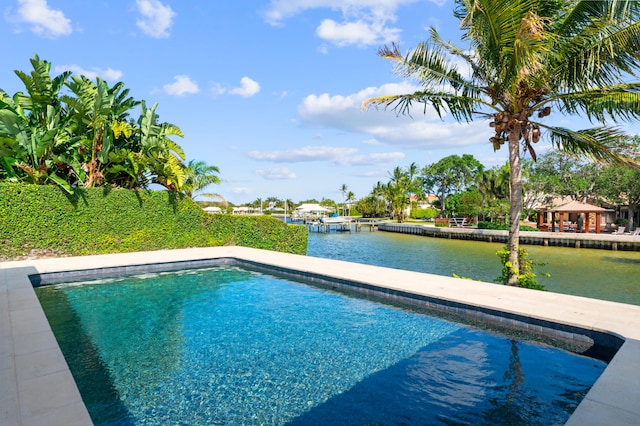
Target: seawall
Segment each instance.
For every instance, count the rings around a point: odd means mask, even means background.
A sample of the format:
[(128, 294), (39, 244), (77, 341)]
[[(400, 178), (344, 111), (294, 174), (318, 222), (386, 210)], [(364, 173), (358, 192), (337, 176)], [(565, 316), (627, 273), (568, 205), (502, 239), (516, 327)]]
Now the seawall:
[[(520, 243), (530, 245), (553, 246), (576, 248), (584, 248), (629, 251), (640, 251), (640, 236), (586, 233), (565, 233), (520, 231)], [(495, 242), (506, 243), (508, 238), (508, 231), (458, 227), (454, 228), (429, 226), (414, 224), (385, 223), (378, 226), (379, 231), (402, 233), (430, 237)]]

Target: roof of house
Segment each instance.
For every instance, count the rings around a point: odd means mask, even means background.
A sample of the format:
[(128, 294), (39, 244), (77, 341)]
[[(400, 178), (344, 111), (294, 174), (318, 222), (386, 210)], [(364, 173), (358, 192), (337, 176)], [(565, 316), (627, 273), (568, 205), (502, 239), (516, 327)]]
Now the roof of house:
[(597, 206), (579, 201), (574, 200), (567, 203), (554, 208), (550, 208), (549, 211), (554, 212), (568, 212), (573, 213), (596, 212), (603, 212), (607, 210), (607, 209)]
[(211, 212), (220, 212), (223, 210), (219, 207), (214, 206), (211, 206), (203, 208), (204, 211)]
[(295, 208), (296, 211), (305, 212), (327, 212), (331, 210), (329, 209), (328, 209), (318, 204), (308, 203), (307, 204), (303, 204)]

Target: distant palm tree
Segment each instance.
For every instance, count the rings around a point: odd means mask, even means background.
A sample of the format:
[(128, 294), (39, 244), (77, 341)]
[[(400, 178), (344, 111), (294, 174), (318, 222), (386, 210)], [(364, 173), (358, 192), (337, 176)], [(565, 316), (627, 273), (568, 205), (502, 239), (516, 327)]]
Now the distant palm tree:
[(346, 207), (346, 197), (348, 192), (348, 188), (346, 184), (342, 184), (340, 188), (340, 192), (342, 193), (343, 197), (343, 213), (342, 213), (343, 215)]
[(412, 196), (420, 192), (419, 176), (420, 172), (420, 167), (413, 161), (407, 168), (406, 173), (407, 173), (409, 188), (409, 200), (410, 198), (409, 207), (409, 215), (411, 215), (412, 206), (411, 199)]
[(185, 176), (185, 181), (183, 185), (183, 192), (188, 196), (192, 198), (199, 196), (207, 198), (219, 199), (226, 203), (225, 199), (222, 195), (215, 193), (202, 193), (201, 191), (213, 184), (220, 184), (220, 179), (218, 175), (220, 172), (218, 167), (210, 165), (203, 161), (191, 160), (187, 164)]
[(349, 191), (346, 196), (346, 203), (348, 210), (348, 211), (347, 215), (350, 216), (351, 214), (351, 210), (352, 202), (355, 201), (355, 194), (351, 191)]
[[(363, 108), (373, 105), (392, 107), (400, 114), (410, 114), (413, 103), (429, 105), (440, 115), (446, 112), (458, 121), (471, 121), (475, 118), (488, 119), (495, 135), (490, 138), (494, 151), (508, 145), (510, 172), (509, 272), (508, 285), (518, 285), (519, 263), (519, 224), (522, 211), (522, 171), (520, 147), (536, 159), (533, 146), (541, 137), (541, 130), (546, 130), (554, 148), (600, 161), (628, 163), (626, 137), (620, 130), (605, 124), (605, 120), (631, 120), (640, 118), (640, 81), (625, 82), (640, 69), (640, 1), (546, 0), (456, 0), (455, 16), (459, 18), (464, 39), (470, 46), (459, 47), (442, 39), (435, 29), (431, 29), (430, 38), (405, 56), (396, 45), (380, 49), (379, 55), (395, 62), (400, 75), (417, 79), (423, 87), (415, 93), (384, 96), (367, 100), (363, 104)], [(575, 130), (542, 123), (542, 119), (550, 115), (553, 109), (564, 114), (574, 115), (581, 114), (603, 125), (583, 130)], [(470, 76), (458, 68), (461, 60), (471, 71)]]

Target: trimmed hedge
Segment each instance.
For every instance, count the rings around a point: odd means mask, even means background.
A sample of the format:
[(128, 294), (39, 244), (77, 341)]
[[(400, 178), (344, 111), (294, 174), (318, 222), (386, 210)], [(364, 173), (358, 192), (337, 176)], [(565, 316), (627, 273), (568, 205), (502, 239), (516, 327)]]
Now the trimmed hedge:
[(59, 256), (80, 255), (228, 245), (237, 245), (306, 255), (308, 232), (304, 226), (287, 225), (280, 220), (270, 217), (214, 215), (205, 212), (189, 198), (164, 191), (109, 189), (79, 189), (71, 196), (55, 186), (0, 183), (0, 260), (20, 258), (31, 255)]

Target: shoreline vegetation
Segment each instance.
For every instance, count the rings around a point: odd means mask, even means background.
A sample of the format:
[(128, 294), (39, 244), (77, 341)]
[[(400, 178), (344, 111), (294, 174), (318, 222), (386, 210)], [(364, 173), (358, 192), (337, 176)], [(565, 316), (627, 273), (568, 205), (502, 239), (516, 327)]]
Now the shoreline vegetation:
[(189, 197), (168, 191), (132, 190), (105, 188), (90, 188), (78, 189), (70, 194), (53, 185), (40, 185), (0, 183), (0, 236), (0, 261), (14, 260), (34, 257), (69, 256), (198, 247), (236, 245), (306, 255), (308, 239), (306, 227), (285, 224), (282, 220), (265, 216), (253, 217), (208, 214)]

